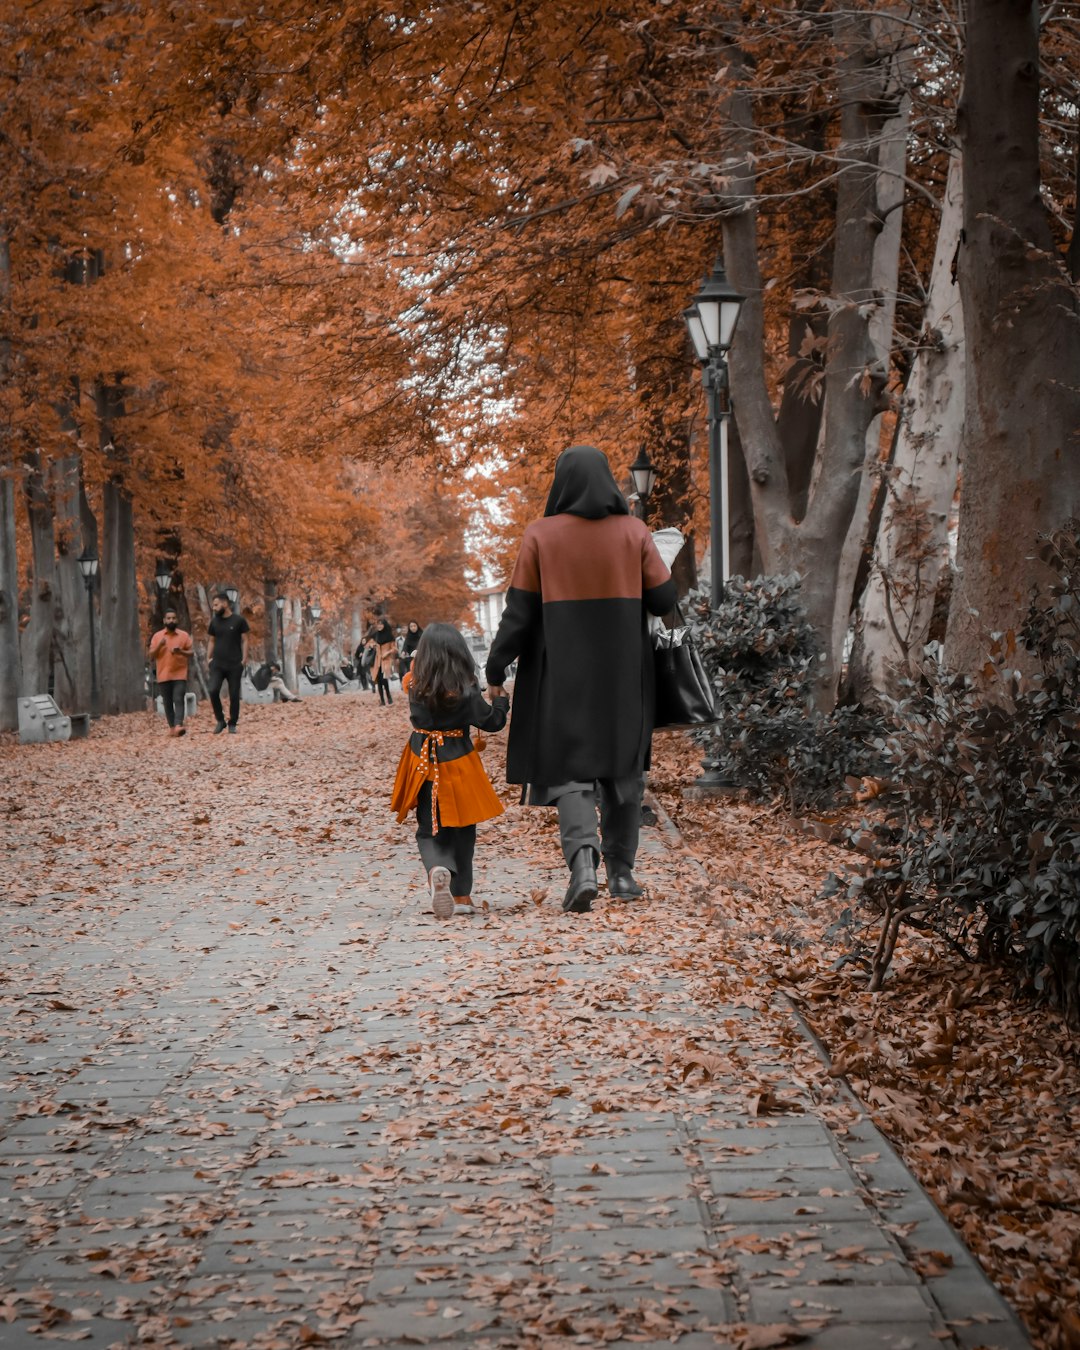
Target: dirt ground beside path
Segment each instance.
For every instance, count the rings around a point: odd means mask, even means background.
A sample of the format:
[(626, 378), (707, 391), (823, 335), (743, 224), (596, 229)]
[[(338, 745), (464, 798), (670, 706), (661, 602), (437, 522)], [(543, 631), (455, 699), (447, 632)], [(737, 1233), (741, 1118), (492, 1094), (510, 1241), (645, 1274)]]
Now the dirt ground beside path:
[[(446, 1344), (484, 1348), (648, 1345), (918, 1349), (1023, 1345), (957, 1244), (953, 1266), (930, 1281), (899, 1240), (927, 1215), (881, 1147), (753, 964), (754, 932), (717, 904), (696, 860), (649, 831), (640, 869), (652, 892), (647, 906), (600, 904), (587, 919), (560, 913), (563, 874), (553, 819), (515, 808), (480, 830), (476, 919), (439, 925), (426, 911), (412, 836), (385, 808), (407, 721), (401, 699), (385, 712), (371, 696), (346, 695), (244, 710), (237, 737), (213, 737), (204, 712), (185, 739), (170, 740), (152, 717), (106, 720), (85, 743), (0, 749), (6, 792), (0, 818), (5, 887), (0, 1005), (5, 1037), (0, 1127), (0, 1341), (7, 1348), (58, 1340), (111, 1345), (253, 1346)], [(498, 784), (504, 737), (484, 755)]]

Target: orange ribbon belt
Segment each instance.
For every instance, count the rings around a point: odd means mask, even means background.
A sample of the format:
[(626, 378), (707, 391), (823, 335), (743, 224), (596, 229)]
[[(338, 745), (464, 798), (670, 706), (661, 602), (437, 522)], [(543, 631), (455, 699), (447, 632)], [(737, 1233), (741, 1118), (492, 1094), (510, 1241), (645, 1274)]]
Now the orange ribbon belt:
[(439, 764), (437, 748), (442, 746), (447, 738), (462, 738), (466, 734), (462, 728), (443, 730), (429, 730), (417, 729), (424, 738), (419, 753), (419, 761), (416, 767), (416, 771), (423, 774), (426, 780), (429, 775), (429, 769), (433, 769), (431, 806), (432, 828), (432, 835), (439, 833), (438, 804), (439, 780)]

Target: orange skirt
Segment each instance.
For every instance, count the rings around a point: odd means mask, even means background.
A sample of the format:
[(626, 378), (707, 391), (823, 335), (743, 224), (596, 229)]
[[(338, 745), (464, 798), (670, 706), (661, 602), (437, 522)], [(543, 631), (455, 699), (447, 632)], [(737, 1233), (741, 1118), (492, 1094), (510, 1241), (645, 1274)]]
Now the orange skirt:
[[(475, 749), (464, 756), (438, 763), (438, 824), (444, 827), (458, 827), (476, 824), (502, 814), (504, 807), (491, 785), (479, 755)], [(435, 780), (435, 766), (418, 756), (407, 742), (400, 759), (390, 804), (401, 824), (415, 806), (424, 782)]]

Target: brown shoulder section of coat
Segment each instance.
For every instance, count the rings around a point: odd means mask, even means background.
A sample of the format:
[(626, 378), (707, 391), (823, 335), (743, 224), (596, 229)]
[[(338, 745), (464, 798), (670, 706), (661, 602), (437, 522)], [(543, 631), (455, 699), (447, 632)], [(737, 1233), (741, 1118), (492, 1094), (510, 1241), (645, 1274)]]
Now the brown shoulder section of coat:
[(534, 529), (538, 551), (542, 598), (545, 603), (571, 600), (640, 599), (642, 594), (642, 522), (630, 516), (611, 516), (590, 520), (571, 515), (557, 515), (534, 522)]

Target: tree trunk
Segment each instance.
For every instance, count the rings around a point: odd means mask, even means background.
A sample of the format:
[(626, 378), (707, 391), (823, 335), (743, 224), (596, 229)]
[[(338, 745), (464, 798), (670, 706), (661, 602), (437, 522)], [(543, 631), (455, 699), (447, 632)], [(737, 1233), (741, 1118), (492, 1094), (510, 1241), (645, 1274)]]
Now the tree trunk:
[(795, 522), (787, 464), (770, 403), (763, 356), (765, 349), (753, 163), (754, 135), (751, 104), (746, 90), (737, 86), (741, 62), (739, 52), (732, 52), (728, 78), (734, 89), (727, 102), (733, 143), (728, 175), (730, 191), (723, 220), (725, 260), (731, 280), (747, 297), (731, 354), (732, 391), (738, 407), (754, 505), (755, 535), (765, 572), (797, 571), (803, 577), (803, 602), (827, 658), (820, 664), (819, 699), (823, 706), (834, 702), (841, 653), (834, 626), (840, 564), (864, 477), (868, 429), (879, 410), (879, 395), (886, 376), (876, 360), (868, 326), (874, 303), (874, 257), (881, 224), (877, 197), (878, 155), (883, 93), (891, 76), (888, 53), (875, 41), (867, 13), (855, 13), (834, 19), (841, 58), (838, 80), (841, 120), (839, 153), (846, 166), (837, 184), (837, 227), (826, 359), (824, 425), (806, 518)]
[(49, 691), (57, 598), (56, 594), (54, 561), (55, 551), (53, 509), (41, 464), (40, 452), (34, 451), (24, 457), (26, 472), (24, 491), (31, 538), (32, 566), (29, 621), (22, 634), (23, 692), (28, 695), (44, 694)]
[[(176, 612), (179, 629), (190, 631), (190, 612), (184, 588), (184, 578), (178, 564), (182, 553), (182, 539), (176, 527), (160, 527), (157, 532), (157, 558), (155, 562), (154, 598), (148, 636), (159, 630), (163, 624), (164, 614), (170, 608)], [(156, 585), (156, 576), (162, 572), (168, 572), (170, 579), (168, 587), (163, 591)], [(181, 479), (182, 474), (178, 469), (174, 476)]]
[(278, 592), (277, 581), (264, 578), (264, 606), (265, 616), (264, 639), (264, 660), (267, 664), (280, 661), (280, 651), (279, 640), (280, 625), (276, 599)]
[(286, 683), (293, 690), (297, 690), (297, 648), (302, 622), (302, 611), (299, 599), (295, 598), (291, 600), (287, 599), (283, 615), (285, 623), (285, 664), (284, 671)]
[(792, 317), (789, 323), (788, 352), (791, 363), (784, 375), (784, 386), (777, 417), (778, 434), (783, 447), (791, 496), (792, 519), (801, 521), (806, 511), (822, 425), (823, 397), (822, 375), (824, 364), (821, 346), (824, 342), (827, 324), (824, 312), (810, 315), (800, 313)]
[[(635, 393), (641, 408), (644, 444), (657, 471), (656, 485), (646, 512), (650, 528), (676, 527), (686, 536), (691, 532), (693, 517), (692, 433), (691, 402), (697, 395), (688, 388), (686, 377), (687, 334), (681, 316), (673, 312), (669, 287), (652, 283), (639, 288), (636, 337), (638, 348), (634, 362)], [(683, 546), (673, 570), (680, 594), (694, 588), (697, 581), (694, 550)]]
[(84, 545), (81, 518), (82, 478), (80, 457), (71, 454), (53, 465), (54, 498), (56, 510), (56, 581), (58, 598), (55, 643), (54, 693), (57, 703), (67, 711), (85, 712), (90, 709), (91, 688), (89, 611), (86, 588), (77, 560)]
[[(20, 661), (18, 627), (18, 572), (16, 538), (14, 467), (10, 440), (5, 432), (0, 459), (0, 731), (17, 727), (17, 702), (20, 686)], [(7, 236), (0, 233), (0, 310), (6, 324), (10, 303), (10, 249)], [(6, 385), (10, 374), (11, 354), (9, 339), (0, 338), (0, 384)]]
[[(898, 114), (885, 122), (878, 141), (876, 183), (876, 204), (880, 226), (874, 246), (870, 285), (877, 301), (869, 317), (868, 331), (876, 370), (884, 388), (891, 366), (899, 277), (908, 135), (910, 130), (911, 98), (900, 94), (900, 72), (891, 64), (894, 74), (890, 76), (883, 96), (897, 99)], [(838, 568), (832, 642), (833, 651), (840, 655), (847, 644), (860, 578), (867, 574), (874, 541), (873, 527), (880, 522), (881, 473), (888, 471), (888, 456), (895, 443), (895, 436), (883, 445), (883, 404), (879, 402), (867, 429), (865, 469), (861, 477), (858, 496)], [(879, 27), (891, 22), (883, 17), (877, 21)], [(888, 33), (887, 27), (878, 40), (884, 43)]]
[(1012, 630), (1021, 619), (1032, 588), (1046, 577), (1034, 557), (1036, 536), (1080, 513), (1080, 334), (1076, 296), (1059, 262), (1040, 192), (1039, 133), (1039, 14), (1037, 5), (1016, 0), (971, 0), (968, 9), (964, 84), (958, 118), (963, 160), (964, 203), (959, 275), (966, 330), (965, 440), (956, 577), (946, 642), (948, 660), (958, 671), (975, 672), (983, 665), (989, 632)]
[(145, 665), (140, 632), (135, 561), (135, 540), (132, 501), (121, 479), (114, 475), (104, 485), (102, 581), (102, 686), (104, 711), (111, 713), (140, 712), (145, 706)]
[(15, 491), (12, 475), (0, 465), (0, 731), (17, 727), (17, 700), (21, 684), (20, 673), (21, 668), (18, 635), (18, 578), (16, 544)]
[[(878, 204), (877, 139), (880, 129), (872, 110), (880, 93), (881, 62), (871, 34), (869, 15), (859, 14), (835, 19), (836, 38), (843, 54), (837, 71), (841, 105), (839, 154), (848, 164), (838, 180), (832, 307), (829, 320), (823, 434), (816, 479), (799, 536), (804, 536), (803, 593), (808, 612), (816, 616), (829, 612), (828, 623), (820, 630), (824, 657), (819, 672), (819, 700), (825, 707), (834, 701), (840, 669), (842, 634), (837, 635), (835, 619), (845, 547), (865, 481), (868, 432), (877, 414), (885, 376), (871, 340), (869, 315), (873, 312), (875, 249), (882, 225)], [(849, 568), (848, 595), (841, 602), (849, 605), (855, 568)]]
[(733, 133), (733, 162), (728, 210), (723, 217), (723, 250), (727, 274), (737, 289), (746, 296), (730, 358), (732, 401), (738, 410), (742, 445), (751, 485), (755, 534), (764, 573), (785, 572), (792, 563), (794, 536), (786, 463), (769, 396), (764, 359), (765, 343), (763, 293), (757, 238), (758, 213), (753, 201), (756, 190), (752, 154), (753, 136), (751, 100), (746, 90), (737, 86), (742, 56), (736, 48), (729, 51), (733, 90), (727, 102)]
[(728, 470), (727, 490), (729, 499), (729, 556), (732, 575), (748, 578), (755, 574), (754, 565), (755, 548), (753, 506), (750, 490), (750, 482), (735, 410), (729, 419)]
[(850, 668), (851, 693), (862, 703), (871, 705), (879, 694), (896, 695), (898, 678), (911, 672), (927, 641), (939, 583), (948, 562), (948, 524), (957, 483), (958, 461), (964, 425), (964, 315), (953, 271), (962, 220), (961, 162), (958, 156), (951, 161), (927, 299), (923, 332), (902, 402), (894, 462), (884, 484), (886, 494), (871, 574), (864, 596)]
[(104, 712), (117, 713), (140, 711), (145, 707), (145, 662), (140, 630), (135, 555), (135, 537), (132, 500), (124, 482), (124, 455), (114, 445), (115, 422), (124, 413), (119, 389), (99, 383), (95, 391), (103, 450), (113, 467), (103, 486), (103, 546), (101, 563), (102, 701)]

